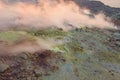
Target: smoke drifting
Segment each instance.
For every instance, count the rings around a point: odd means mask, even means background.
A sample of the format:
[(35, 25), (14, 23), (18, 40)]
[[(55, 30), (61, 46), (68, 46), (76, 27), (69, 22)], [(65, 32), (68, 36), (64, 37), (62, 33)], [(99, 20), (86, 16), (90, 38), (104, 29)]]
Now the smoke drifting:
[(70, 29), (74, 27), (80, 27), (81, 25), (85, 25), (89, 27), (93, 27), (91, 26), (102, 28), (116, 28), (111, 26), (114, 26), (105, 19), (109, 19), (104, 16), (104, 15), (100, 13), (101, 14), (95, 15), (91, 14), (89, 10), (84, 8), (81, 8), (74, 3), (73, 1), (55, 0), (39, 0), (37, 4), (33, 3), (26, 3), (20, 2), (12, 4), (8, 4), (1, 2), (0, 3), (0, 30), (14, 28), (21, 28), (28, 29), (32, 28), (37, 29), (45, 28), (53, 26), (60, 28), (62, 28), (66, 30)]
[(26, 52), (33, 53), (37, 51), (49, 50), (53, 47), (52, 46), (58, 45), (56, 44), (61, 44), (59, 43), (55, 43), (55, 41), (51, 40), (36, 39), (34, 40), (23, 40), (25, 39), (12, 43), (9, 43), (7, 44), (3, 42), (0, 42), (0, 57), (2, 55), (6, 56), (7, 55), (15, 55), (19, 54), (23, 52)]
[[(20, 29), (41, 29), (50, 27), (54, 27), (63, 28), (64, 30), (68, 30), (72, 28), (78, 28), (82, 26), (94, 27), (105, 28), (115, 28), (112, 24), (107, 21), (108, 20), (109, 20), (108, 18), (104, 16), (105, 15), (101, 13), (97, 15), (94, 15), (90, 13), (89, 9), (83, 8), (81, 8), (74, 3), (73, 1), (57, 0), (39, 0), (37, 4), (33, 3), (29, 3), (21, 2), (11, 4), (2, 2), (0, 2), (0, 30)], [(47, 49), (51, 49), (52, 46), (58, 44), (51, 40), (46, 41), (44, 40), (38, 40), (33, 42), (25, 41), (19, 43), (15, 43), (12, 45), (10, 45), (0, 44), (0, 55), (15, 55), (25, 51), (33, 53), (31, 52), (34, 52), (40, 50)]]

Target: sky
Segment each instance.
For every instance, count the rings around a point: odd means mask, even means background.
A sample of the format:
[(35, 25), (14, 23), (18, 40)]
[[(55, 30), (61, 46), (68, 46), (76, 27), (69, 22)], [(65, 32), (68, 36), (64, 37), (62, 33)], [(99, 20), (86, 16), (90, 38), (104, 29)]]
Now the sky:
[(103, 2), (103, 3), (113, 7), (119, 7), (120, 9), (120, 0), (97, 0), (102, 2)]

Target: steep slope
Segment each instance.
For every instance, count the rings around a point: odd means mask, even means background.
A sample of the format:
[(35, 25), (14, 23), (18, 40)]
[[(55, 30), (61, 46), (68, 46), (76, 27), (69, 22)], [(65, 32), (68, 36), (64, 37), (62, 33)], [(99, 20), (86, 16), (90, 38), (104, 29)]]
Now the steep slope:
[[(99, 1), (95, 1), (83, 0), (75, 0), (76, 4), (80, 5), (81, 6), (86, 7), (91, 10), (92, 13), (97, 14), (102, 12), (107, 16), (111, 18), (114, 24), (118, 26), (119, 29), (120, 27), (119, 28), (120, 25), (120, 18), (119, 20), (117, 15), (119, 15), (120, 13), (120, 8), (117, 8), (111, 7), (107, 5), (106, 5)], [(114, 17), (115, 16), (117, 17)]]
[[(94, 29), (86, 28), (80, 28), (82, 29), (77, 29), (66, 32), (65, 32), (60, 29), (52, 29), (33, 31), (26, 31), (28, 32), (23, 31), (22, 36), (20, 32), (18, 35), (18, 31), (9, 32), (9, 34), (14, 35), (13, 33), (17, 33), (15, 36), (11, 36), (11, 38), (14, 38), (15, 43), (17, 38), (20, 34), (21, 38), (25, 36), (29, 35), (33, 36), (32, 38), (35, 38), (34, 42), (36, 42), (36, 39), (44, 39), (44, 41), (52, 40), (56, 43), (60, 43), (59, 44), (53, 45), (49, 49), (37, 50), (34, 52), (23, 51), (18, 54), (10, 56), (0, 56), (0, 80), (51, 80), (119, 80), (120, 78), (120, 31), (118, 30), (107, 30), (95, 28)], [(5, 37), (0, 39), (1, 40), (5, 43), (6, 43), (6, 41), (12, 42), (14, 41), (7, 36)], [(1, 32), (0, 35), (6, 35), (7, 32)], [(31, 38), (28, 38), (27, 40), (28, 42)], [(23, 34), (24, 32), (27, 34)], [(19, 43), (21, 42), (19, 39)], [(25, 47), (25, 43), (24, 46), (22, 47)]]
[(111, 16), (115, 14), (120, 13), (120, 8), (116, 8), (108, 6), (99, 1), (95, 1), (83, 0), (75, 0), (75, 1), (78, 5), (90, 8), (93, 13), (98, 13), (102, 11), (103, 12), (108, 16)]

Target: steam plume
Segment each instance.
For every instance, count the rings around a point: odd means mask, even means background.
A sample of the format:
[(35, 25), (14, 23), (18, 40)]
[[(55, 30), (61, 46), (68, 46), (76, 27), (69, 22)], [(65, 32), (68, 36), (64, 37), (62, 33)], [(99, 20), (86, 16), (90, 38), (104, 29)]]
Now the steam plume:
[(95, 15), (91, 14), (89, 10), (87, 9), (78, 7), (73, 1), (55, 0), (57, 1), (51, 0), (39, 0), (37, 4), (27, 3), (22, 3), (22, 2), (11, 4), (6, 4), (2, 2), (0, 2), (0, 29), (7, 29), (16, 27), (17, 28), (24, 28), (28, 29), (33, 28), (37, 28), (39, 29), (54, 26), (65, 29), (69, 29), (73, 27), (80, 27), (81, 25), (85, 25), (90, 26), (88, 27), (95, 26), (101, 28), (114, 28), (112, 24), (107, 21), (106, 22), (106, 17), (102, 14)]
[[(112, 24), (107, 21), (109, 19), (107, 18), (106, 18), (104, 14), (101, 13), (97, 15), (94, 15), (90, 13), (89, 9), (83, 8), (78, 7), (73, 1), (55, 0), (39, 0), (37, 4), (33, 3), (26, 3), (20, 2), (12, 4), (8, 4), (3, 2), (0, 2), (0, 30), (8, 30), (12, 28), (23, 29), (38, 29), (47, 28), (52, 26), (60, 28), (62, 28), (65, 30), (67, 30), (75, 27), (75, 28), (79, 27), (78, 28), (82, 25), (89, 26), (87, 27), (91, 27), (108, 28), (115, 28)], [(6, 54), (5, 55), (11, 54), (10, 55), (14, 54), (18, 54), (20, 52), (28, 51), (33, 52), (37, 50), (46, 49), (51, 49), (49, 48), (53, 45), (55, 45), (55, 43), (51, 44), (49, 44), (53, 42), (51, 41), (47, 41), (45, 42), (40, 40), (40, 41), (34, 43), (32, 42), (25, 42), (8, 46), (9, 45), (0, 44), (0, 55)]]

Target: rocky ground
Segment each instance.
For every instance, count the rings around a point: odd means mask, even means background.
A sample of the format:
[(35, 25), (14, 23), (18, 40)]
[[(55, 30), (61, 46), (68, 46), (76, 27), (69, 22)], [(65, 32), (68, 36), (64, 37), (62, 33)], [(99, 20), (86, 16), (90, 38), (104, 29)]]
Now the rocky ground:
[[(0, 80), (120, 80), (120, 30), (102, 29), (100, 29), (96, 28), (92, 29), (85, 27), (83, 28), (71, 30), (66, 32), (61, 29), (51, 29), (32, 31), (1, 31), (0, 34)], [(43, 43), (43, 40), (45, 44), (51, 45), (48, 49), (46, 46), (42, 49), (41, 43)], [(22, 48), (20, 49), (18, 51), (18, 48)]]

